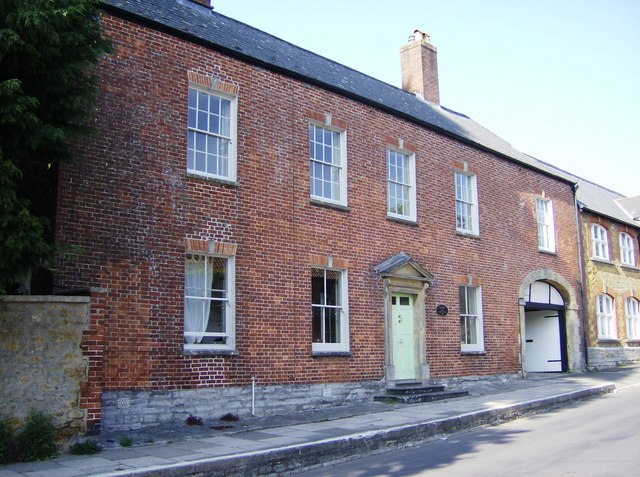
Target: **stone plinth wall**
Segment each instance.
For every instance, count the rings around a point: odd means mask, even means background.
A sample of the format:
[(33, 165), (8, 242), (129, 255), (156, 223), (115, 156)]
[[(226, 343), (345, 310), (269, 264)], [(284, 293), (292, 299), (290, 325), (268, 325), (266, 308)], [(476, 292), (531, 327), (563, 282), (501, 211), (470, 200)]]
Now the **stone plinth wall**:
[[(217, 419), (225, 414), (230, 413), (243, 417), (251, 416), (252, 406), (252, 386), (224, 387), (188, 390), (156, 391), (105, 391), (102, 395), (102, 429), (108, 431), (128, 430), (173, 423), (183, 425), (187, 416), (192, 415), (207, 419)], [(382, 380), (356, 383), (336, 383), (312, 385), (262, 385), (258, 382), (255, 388), (254, 412), (258, 416), (281, 414), (368, 401), (374, 394), (382, 391), (384, 387)]]
[(59, 433), (58, 437), (63, 439), (86, 431), (84, 413), (80, 408), (80, 384), (87, 381), (87, 368), (80, 346), (84, 329), (88, 329), (90, 297), (29, 296), (0, 296), (0, 420), (11, 419), (19, 425), (31, 411), (41, 411), (52, 416)]
[(591, 347), (588, 349), (589, 357), (589, 366), (593, 368), (606, 368), (619, 366), (636, 362), (640, 362), (640, 347), (614, 346), (609, 347)]

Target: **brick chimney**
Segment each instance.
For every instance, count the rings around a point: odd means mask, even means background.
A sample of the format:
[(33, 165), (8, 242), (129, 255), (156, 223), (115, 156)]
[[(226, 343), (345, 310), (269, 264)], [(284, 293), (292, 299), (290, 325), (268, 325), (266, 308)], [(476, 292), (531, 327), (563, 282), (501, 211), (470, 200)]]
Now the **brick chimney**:
[(400, 49), (401, 59), (402, 83), (402, 89), (410, 93), (422, 96), (427, 100), (440, 105), (437, 60), (437, 53), (436, 49), (430, 42), (430, 35), (419, 30), (415, 30), (413, 35), (409, 39), (409, 43), (405, 45)]
[(210, 9), (212, 9), (211, 0), (192, 0), (193, 2), (201, 5), (206, 7)]

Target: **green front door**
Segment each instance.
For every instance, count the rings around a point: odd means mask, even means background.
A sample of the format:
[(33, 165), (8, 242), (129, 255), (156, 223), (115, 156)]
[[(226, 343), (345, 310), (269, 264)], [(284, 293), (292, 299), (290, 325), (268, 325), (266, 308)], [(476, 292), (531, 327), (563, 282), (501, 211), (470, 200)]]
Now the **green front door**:
[(392, 297), (392, 321), (391, 325), (392, 333), (392, 355), (395, 374), (395, 380), (416, 380), (415, 345), (413, 310), (413, 297), (410, 295), (393, 294)]

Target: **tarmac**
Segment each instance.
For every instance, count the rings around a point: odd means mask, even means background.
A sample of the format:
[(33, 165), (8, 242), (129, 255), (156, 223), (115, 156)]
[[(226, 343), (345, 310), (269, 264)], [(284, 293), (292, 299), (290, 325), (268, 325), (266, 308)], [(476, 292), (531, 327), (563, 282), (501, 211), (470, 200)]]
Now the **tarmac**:
[[(83, 456), (64, 454), (49, 460), (0, 466), (0, 477), (78, 477), (82, 476), (121, 477), (248, 476), (289, 474), (304, 469), (419, 444), (443, 435), (478, 426), (497, 424), (531, 414), (543, 412), (589, 398), (612, 392), (621, 387), (640, 384), (640, 364), (601, 371), (555, 374), (528, 374), (526, 378), (469, 387), (470, 396), (420, 404), (391, 404), (371, 402), (277, 416), (244, 418), (236, 422), (205, 422), (203, 426), (183, 424), (101, 435), (97, 438), (103, 449), (99, 454)], [(131, 439), (134, 444), (127, 448), (120, 446), (122, 436)]]

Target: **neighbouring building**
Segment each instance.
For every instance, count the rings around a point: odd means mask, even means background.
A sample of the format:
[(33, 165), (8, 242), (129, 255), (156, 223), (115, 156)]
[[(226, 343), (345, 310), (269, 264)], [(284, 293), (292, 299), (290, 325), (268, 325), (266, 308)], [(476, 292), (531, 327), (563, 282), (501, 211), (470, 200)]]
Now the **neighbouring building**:
[(578, 187), (577, 193), (581, 234), (584, 276), (585, 314), (588, 318), (586, 339), (588, 350), (588, 366), (597, 368), (614, 366), (640, 360), (640, 270), (639, 266), (640, 210), (640, 197), (629, 198), (577, 177)]
[(369, 398), (375, 391), (400, 382), (458, 382), (477, 377), (513, 377), (528, 371), (580, 370), (585, 367), (574, 178), (520, 152), (466, 116), (439, 105), (436, 52), (427, 35), (419, 31), (402, 50), (403, 89), (396, 88), (186, 0), (104, 0), (101, 21), (115, 48), (99, 65), (100, 93), (95, 119), (98, 134), (78, 146), (78, 160), (61, 168), (56, 239), (81, 251), (59, 264), (55, 279), (58, 292), (91, 295), (91, 326), (83, 335), (82, 349), (89, 366), (89, 379), (80, 392), (90, 427), (125, 429), (183, 420), (188, 414), (215, 418), (227, 412), (247, 415), (251, 409), (251, 384), (255, 383), (255, 410), (259, 414), (332, 405)]

